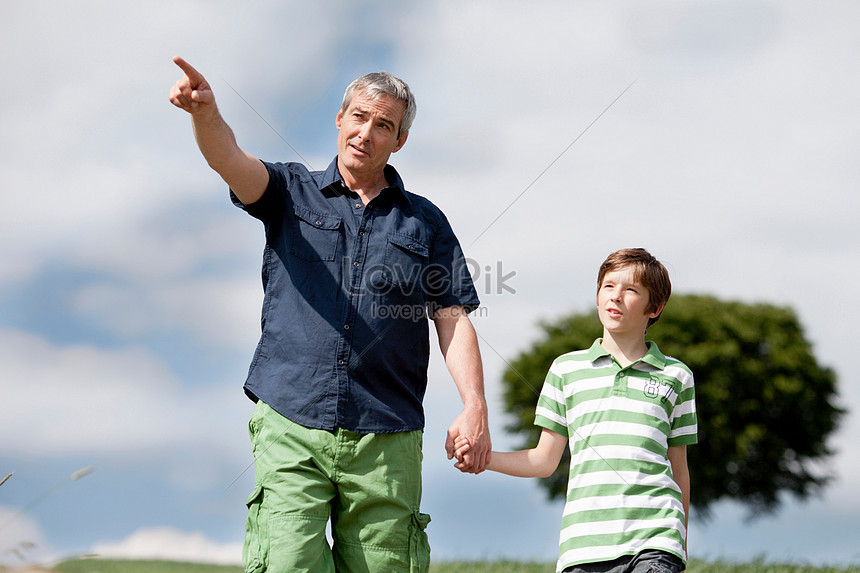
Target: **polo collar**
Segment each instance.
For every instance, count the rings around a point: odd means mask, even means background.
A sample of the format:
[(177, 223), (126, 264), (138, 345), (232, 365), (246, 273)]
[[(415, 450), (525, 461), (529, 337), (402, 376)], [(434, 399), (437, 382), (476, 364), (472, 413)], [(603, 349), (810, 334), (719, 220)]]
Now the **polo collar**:
[[(646, 363), (660, 370), (664, 369), (667, 361), (665, 355), (661, 352), (656, 344), (652, 341), (645, 341), (648, 349), (645, 355), (636, 362), (633, 363), (634, 365), (640, 362)], [(602, 338), (597, 338), (588, 351), (588, 358), (593, 363), (603, 357), (611, 357), (610, 353), (601, 346)]]

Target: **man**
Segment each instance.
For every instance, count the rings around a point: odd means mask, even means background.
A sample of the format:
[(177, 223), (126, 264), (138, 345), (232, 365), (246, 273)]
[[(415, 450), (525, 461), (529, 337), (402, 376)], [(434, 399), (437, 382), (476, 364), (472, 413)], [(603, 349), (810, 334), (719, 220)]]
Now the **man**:
[[(263, 275), (265, 294), (261, 336), (244, 389), (257, 404), (249, 425), (256, 463), (255, 490), (250, 498), (243, 557), (247, 571), (425, 571), (429, 564), (429, 548), (424, 530), (430, 517), (420, 512), (423, 409), (429, 354), (428, 316), (433, 320), (443, 355), (465, 407), (449, 429), (445, 447), (452, 458), (454, 436), (466, 435), (475, 446), (455, 464), (460, 470), (478, 474), (489, 464), (490, 441), (478, 342), (467, 313), (479, 304), (460, 246), (443, 214), (430, 201), (406, 191), (388, 158), (405, 144), (415, 113), (415, 101), (406, 83), (386, 73), (364, 75), (349, 86), (336, 116), (338, 156), (325, 171), (311, 172), (302, 163), (268, 164), (243, 151), (217, 109), (211, 87), (198, 71), (177, 56), (183, 75), (170, 90), (170, 102), (190, 113), (197, 143), (208, 164), (228, 183), (234, 203), (264, 223), (266, 232)], [(331, 518), (333, 547), (329, 550), (324, 529)]]

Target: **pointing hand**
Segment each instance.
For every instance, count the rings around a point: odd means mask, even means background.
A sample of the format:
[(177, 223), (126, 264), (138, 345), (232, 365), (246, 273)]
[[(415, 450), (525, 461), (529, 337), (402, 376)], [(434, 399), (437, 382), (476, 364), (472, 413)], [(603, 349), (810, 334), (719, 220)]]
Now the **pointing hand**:
[(214, 106), (215, 102), (214, 95), (210, 86), (202, 74), (180, 57), (176, 56), (173, 60), (185, 74), (170, 88), (169, 99), (174, 105), (192, 114)]

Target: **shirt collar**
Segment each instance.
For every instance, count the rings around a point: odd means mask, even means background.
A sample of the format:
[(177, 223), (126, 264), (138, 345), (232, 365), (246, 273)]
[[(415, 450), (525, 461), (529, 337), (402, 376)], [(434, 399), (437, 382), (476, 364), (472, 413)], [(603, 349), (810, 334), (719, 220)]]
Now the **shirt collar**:
[[(384, 189), (391, 189), (395, 192), (391, 196), (400, 199), (406, 205), (410, 207), (414, 207), (413, 203), (405, 189), (404, 183), (395, 168), (389, 164), (384, 167), (384, 174), (389, 186)], [(323, 173), (323, 176), (320, 182), (320, 190), (335, 184), (342, 188), (346, 188), (341, 175), (337, 166), (337, 155)]]
[(602, 338), (597, 338), (589, 349), (588, 353), (588, 357), (591, 362), (594, 363), (598, 360), (603, 357), (610, 357), (610, 353), (601, 346)]
[[(648, 350), (644, 356), (635, 363), (644, 362), (658, 369), (665, 369), (666, 362), (666, 358), (653, 341), (646, 341)], [(597, 338), (588, 351), (588, 358), (593, 363), (603, 357), (611, 357), (610, 353), (601, 346), (602, 338)]]

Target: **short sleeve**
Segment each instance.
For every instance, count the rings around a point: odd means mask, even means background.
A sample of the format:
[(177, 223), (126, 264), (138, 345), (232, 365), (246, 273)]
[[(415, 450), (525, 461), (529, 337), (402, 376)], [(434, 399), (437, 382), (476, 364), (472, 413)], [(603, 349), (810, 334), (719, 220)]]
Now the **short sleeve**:
[(685, 369), (684, 375), (681, 379), (682, 387), (672, 413), (671, 429), (668, 438), (668, 446), (674, 446), (689, 445), (697, 443), (697, 416), (695, 402), (695, 387), (692, 373)]
[(567, 420), (567, 408), (563, 384), (563, 378), (556, 371), (558, 362), (554, 362), (546, 376), (538, 401), (535, 414), (535, 425), (555, 432), (564, 436), (569, 436)]
[(253, 217), (265, 222), (269, 221), (276, 217), (280, 217), (284, 213), (286, 201), (289, 194), (289, 173), (284, 164), (276, 163), (270, 163), (262, 161), (269, 174), (269, 181), (266, 189), (260, 199), (253, 203), (246, 205), (241, 202), (231, 189), (229, 192), (231, 201), (237, 207), (245, 211)]
[(430, 308), (440, 309), (455, 306), (463, 306), (467, 312), (471, 312), (481, 304), (472, 280), (467, 262), (460, 245), (448, 220), (442, 213), (438, 212), (439, 216), (429, 254), (429, 262), (426, 275), (427, 303)]

